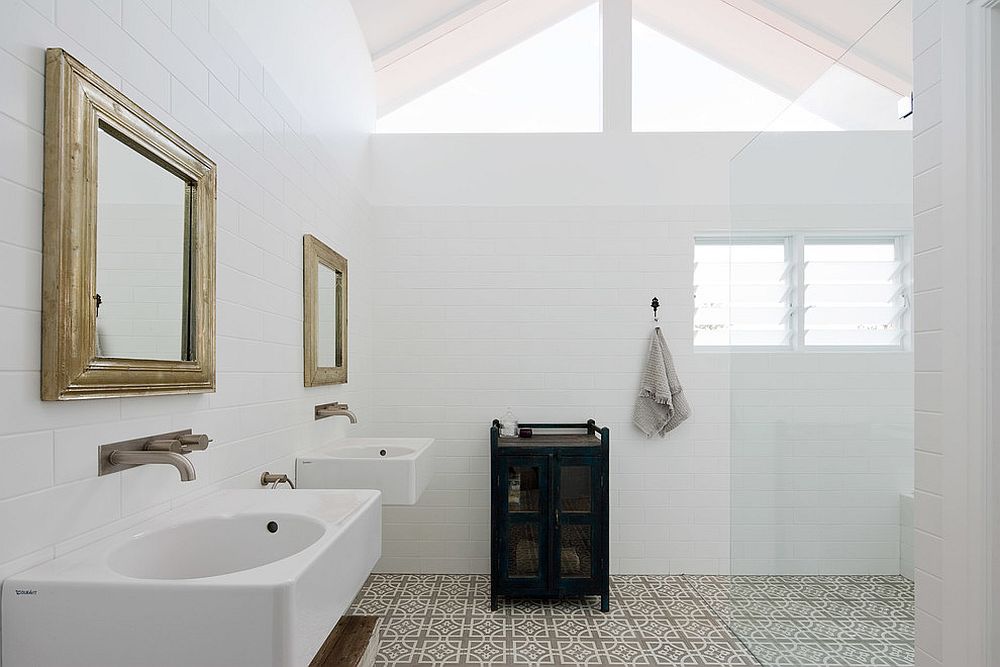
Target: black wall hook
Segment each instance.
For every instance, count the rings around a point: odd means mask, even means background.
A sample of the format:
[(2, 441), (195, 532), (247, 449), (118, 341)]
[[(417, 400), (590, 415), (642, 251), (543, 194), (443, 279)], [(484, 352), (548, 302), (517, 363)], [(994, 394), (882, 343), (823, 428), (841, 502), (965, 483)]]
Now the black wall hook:
[(654, 297), (651, 302), (651, 307), (653, 310), (654, 317), (654, 321), (658, 321), (657, 312), (660, 305), (658, 298)]

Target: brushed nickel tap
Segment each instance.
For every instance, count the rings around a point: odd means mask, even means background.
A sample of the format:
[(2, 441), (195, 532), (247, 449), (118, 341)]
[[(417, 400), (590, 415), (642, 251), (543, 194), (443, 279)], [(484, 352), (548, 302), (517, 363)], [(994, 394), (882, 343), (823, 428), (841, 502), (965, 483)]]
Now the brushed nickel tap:
[(195, 451), (204, 451), (212, 440), (206, 434), (194, 434), (189, 430), (181, 431), (116, 443), (102, 445), (99, 449), (99, 475), (117, 472), (140, 465), (157, 464), (170, 465), (176, 468), (182, 481), (191, 481), (196, 479), (195, 468), (185, 455)]
[(181, 481), (192, 481), (196, 479), (196, 472), (192, 463), (182, 454), (172, 451), (151, 450), (141, 451), (126, 451), (114, 450), (108, 457), (108, 462), (113, 465), (126, 465), (133, 466), (151, 464), (165, 464), (174, 466), (179, 472)]
[(314, 415), (316, 420), (328, 417), (339, 416), (347, 416), (352, 424), (357, 423), (357, 417), (349, 408), (347, 404), (336, 402), (332, 403), (319, 405), (315, 407)]
[(289, 478), (287, 474), (275, 474), (265, 471), (261, 476), (260, 480), (261, 486), (266, 486), (271, 485), (271, 489), (276, 489), (279, 484), (287, 484), (291, 489), (295, 489), (294, 483)]

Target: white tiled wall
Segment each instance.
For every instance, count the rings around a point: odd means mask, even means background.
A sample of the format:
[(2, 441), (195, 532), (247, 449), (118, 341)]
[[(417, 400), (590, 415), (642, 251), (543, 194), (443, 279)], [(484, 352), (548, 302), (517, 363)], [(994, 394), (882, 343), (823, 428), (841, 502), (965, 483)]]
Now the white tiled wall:
[[(612, 429), (611, 511), (613, 572), (722, 572), (728, 564), (728, 443), (729, 399), (726, 355), (694, 355), (691, 340), (693, 229), (726, 227), (725, 207), (704, 209), (697, 221), (689, 210), (502, 208), (377, 208), (379, 257), (375, 288), (377, 340), (380, 352), (376, 361), (377, 427), (380, 433), (433, 436), (439, 440), (439, 473), (417, 507), (385, 508), (383, 571), (489, 572), (489, 426), (509, 405), (520, 421), (584, 421), (590, 417)], [(649, 302), (654, 295), (661, 299), (660, 324), (670, 344), (695, 415), (665, 440), (647, 440), (629, 425), (638, 376), (653, 324)]]
[(917, 667), (938, 667), (943, 664), (942, 623), (943, 499), (942, 495), (943, 443), (942, 423), (943, 381), (942, 341), (944, 325), (942, 317), (945, 294), (943, 278), (945, 227), (942, 211), (942, 133), (941, 2), (937, 0), (914, 1), (914, 164), (915, 336), (915, 446), (916, 450), (914, 508), (915, 521), (914, 544), (916, 594)]
[(901, 494), (899, 519), (900, 525), (900, 574), (910, 580), (914, 581), (914, 506), (912, 494)]
[[(434, 436), (440, 441), (439, 473), (417, 507), (386, 507), (382, 571), (487, 572), (489, 552), (489, 423), (509, 406), (522, 421), (583, 421), (591, 417), (612, 429), (611, 564), (612, 572), (727, 572), (730, 565), (730, 528), (740, 569), (761, 572), (899, 572), (898, 493), (912, 483), (912, 356), (906, 353), (844, 354), (751, 354), (732, 359), (726, 354), (695, 352), (692, 343), (694, 234), (730, 229), (728, 206), (664, 207), (401, 207), (376, 209), (379, 254), (375, 287), (377, 429), (381, 434)], [(659, 297), (661, 322), (695, 415), (665, 440), (646, 440), (630, 423), (637, 381), (652, 325), (649, 300)], [(835, 226), (842, 209), (829, 216), (813, 214), (807, 224)], [(738, 465), (731, 517), (730, 477), (732, 460)], [(907, 224), (906, 205), (895, 208), (895, 224)], [(742, 374), (731, 382), (730, 361)]]
[[(325, 139), (343, 133), (364, 134), (369, 128), (330, 121), (351, 116), (339, 110), (312, 106), (300, 111), (217, 11), (205, 0), (32, 0), (4, 0), (0, 30), (0, 200), (5, 208), (0, 233), (0, 317), (4, 323), (0, 352), (0, 459), (7, 481), (0, 486), (0, 577), (47, 559), (220, 486), (253, 487), (262, 469), (292, 471), (293, 453), (346, 430), (345, 420), (312, 421), (312, 405), (332, 400), (350, 400), (364, 422), (370, 419), (371, 243), (369, 205), (355, 183), (367, 177), (338, 164)], [(218, 301), (218, 392), (206, 395), (95, 400), (56, 403), (39, 401), (40, 269), (44, 47), (63, 47), (209, 155), (219, 164), (217, 297)], [(347, 256), (351, 263), (351, 381), (349, 386), (307, 390), (302, 387), (301, 304), (301, 237), (312, 232)], [(172, 468), (148, 467), (97, 478), (95, 453), (99, 444), (189, 427), (215, 438), (208, 451), (191, 455), (199, 480), (183, 485)], [(329, 85), (339, 88), (339, 105), (374, 106), (369, 57), (360, 36), (322, 44), (338, 58)], [(286, 33), (285, 48), (307, 57), (312, 46), (296, 43), (294, 33)], [(354, 23), (330, 27), (346, 33), (359, 30)], [(349, 17), (346, 0), (332, 3)], [(336, 73), (351, 70), (341, 81)]]

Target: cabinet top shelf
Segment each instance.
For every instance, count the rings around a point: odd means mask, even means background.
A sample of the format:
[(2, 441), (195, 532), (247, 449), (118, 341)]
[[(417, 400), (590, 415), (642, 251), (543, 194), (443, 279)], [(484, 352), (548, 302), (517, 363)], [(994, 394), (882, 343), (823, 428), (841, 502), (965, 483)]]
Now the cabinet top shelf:
[(607, 447), (610, 433), (608, 427), (600, 428), (592, 418), (585, 423), (520, 423), (519, 427), (531, 429), (534, 434), (529, 438), (522, 438), (515, 436), (500, 436), (500, 420), (494, 419), (492, 423), (491, 434), (493, 447), (524, 448), (582, 447)]
[(576, 434), (563, 434), (535, 433), (531, 438), (523, 438), (511, 436), (501, 436), (498, 441), (500, 447), (530, 447), (534, 446), (541, 447), (564, 446), (593, 447), (600, 446), (602, 442), (600, 435)]

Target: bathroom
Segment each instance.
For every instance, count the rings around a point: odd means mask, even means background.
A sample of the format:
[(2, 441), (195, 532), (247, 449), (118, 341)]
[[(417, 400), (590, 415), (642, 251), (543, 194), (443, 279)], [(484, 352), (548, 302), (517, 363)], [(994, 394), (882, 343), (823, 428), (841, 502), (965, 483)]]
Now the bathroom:
[[(894, 0), (813, 3), (802, 0), (299, 0), (278, 4), (259, 0), (5, 0), (0, 33), (0, 192), (6, 212), (1, 230), (0, 460), (8, 474), (0, 488), (1, 665), (250, 665), (930, 665), (988, 667), (1000, 664), (1000, 457), (992, 456), (992, 198), (992, 3)], [(597, 589), (540, 599), (492, 589), (513, 561), (496, 529), (516, 489), (543, 488), (538, 468), (499, 465), (509, 413), (532, 437), (515, 441), (518, 451), (547, 446), (546, 424), (577, 425), (592, 440), (594, 578), (610, 587), (608, 612)], [(682, 424), (648, 438), (632, 420), (655, 330), (661, 331), (691, 414)], [(143, 137), (131, 168), (98, 170), (95, 201), (79, 197), (92, 174), (54, 166), (129, 145)], [(162, 294), (164, 274), (174, 290), (151, 321), (118, 316), (119, 295)], [(101, 148), (72, 140), (76, 99), (99, 105)], [(100, 202), (114, 195), (122, 212), (148, 204), (187, 223), (141, 225)], [(360, 509), (331, 519), (321, 538), (310, 515), (323, 497)], [(88, 577), (82, 596), (49, 603), (73, 576)], [(172, 540), (169, 526), (199, 531), (198, 548)], [(142, 255), (153, 241), (187, 250), (167, 257)], [(115, 622), (121, 645), (82, 622)], [(124, 544), (93, 576), (81, 565)], [(156, 639), (177, 652), (131, 658)], [(345, 640), (366, 649), (356, 660), (334, 656)], [(252, 539), (239, 531), (260, 514), (270, 517)], [(277, 583), (289, 577), (307, 593), (280, 596)], [(167, 174), (161, 202), (149, 181)], [(546, 563), (565, 568), (566, 548)]]

